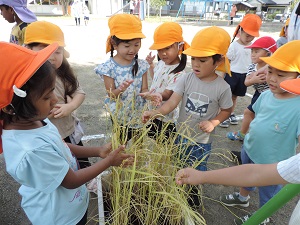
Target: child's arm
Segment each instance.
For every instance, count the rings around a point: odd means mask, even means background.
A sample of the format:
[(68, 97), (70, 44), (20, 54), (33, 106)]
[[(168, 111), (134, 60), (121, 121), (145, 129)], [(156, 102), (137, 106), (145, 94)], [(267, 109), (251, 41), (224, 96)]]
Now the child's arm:
[(277, 171), (277, 163), (273, 164), (248, 164), (221, 169), (203, 172), (190, 168), (186, 168), (178, 171), (176, 178), (176, 183), (180, 185), (187, 184), (197, 185), (198, 184), (217, 184), (229, 186), (245, 187), (248, 186), (264, 186), (282, 184), (287, 184), (287, 182), (281, 177)]
[(147, 72), (145, 72), (142, 77), (142, 82), (141, 93), (149, 92), (148, 91), (148, 83), (147, 76)]
[(75, 93), (75, 94), (72, 98), (68, 96), (67, 97), (67, 103), (65, 104), (56, 104), (55, 108), (54, 108), (52, 113), (54, 118), (60, 118), (65, 117), (69, 115), (80, 106), (83, 102), (85, 98), (85, 94), (83, 93)]
[(118, 166), (122, 165), (125, 166), (130, 165), (133, 163), (134, 155), (124, 153), (125, 146), (120, 146), (119, 148), (111, 152), (103, 159), (97, 162), (91, 166), (77, 171), (74, 171), (70, 168), (61, 184), (64, 187), (68, 189), (73, 189), (78, 187), (84, 184), (90, 180), (94, 178), (99, 174), (111, 166)]
[(112, 144), (110, 143), (105, 144), (102, 146), (83, 146), (75, 145), (70, 143), (66, 143), (69, 147), (72, 153), (78, 158), (97, 157), (105, 158), (112, 150)]
[(180, 102), (182, 98), (182, 96), (181, 96), (175, 92), (174, 92), (168, 101), (167, 101), (159, 108), (157, 110), (145, 111), (142, 116), (142, 122), (145, 123), (150, 119), (156, 116), (157, 117), (160, 115), (165, 115), (169, 113), (175, 109)]
[(266, 82), (266, 76), (268, 71), (267, 70), (267, 65), (261, 68), (256, 71), (252, 72), (250, 75), (246, 76), (246, 78), (244, 82), (244, 83), (247, 87), (252, 85), (254, 84), (258, 84)]
[(128, 88), (133, 82), (133, 80), (127, 80), (125, 81), (118, 87), (115, 86), (114, 79), (110, 77), (104, 75), (103, 77), (105, 86), (108, 96), (112, 98), (116, 98)]
[(232, 111), (232, 108), (227, 108), (229, 109), (221, 109), (219, 114), (214, 118), (208, 121), (201, 121), (199, 124), (199, 129), (200, 129), (204, 132), (210, 133), (211, 132), (215, 129), (214, 128), (227, 119), (228, 119)]
[(153, 80), (154, 74), (154, 69), (155, 65), (154, 65), (153, 61), (155, 57), (156, 56), (152, 56), (152, 52), (151, 52), (147, 55), (146, 60), (150, 66), (148, 71), (149, 71), (150, 76)]

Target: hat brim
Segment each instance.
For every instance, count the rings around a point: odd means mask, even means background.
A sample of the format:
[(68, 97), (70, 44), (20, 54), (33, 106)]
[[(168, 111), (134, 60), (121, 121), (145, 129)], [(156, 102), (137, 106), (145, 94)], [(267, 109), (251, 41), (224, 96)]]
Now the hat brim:
[(127, 34), (120, 34), (114, 35), (118, 38), (124, 40), (130, 40), (138, 38), (146, 38), (146, 36), (142, 33), (131, 33)]
[(250, 35), (255, 37), (259, 37), (259, 31), (253, 31), (246, 29), (243, 28), (243, 31)]
[(154, 43), (152, 46), (151, 45), (149, 49), (152, 50), (157, 50), (165, 48), (170, 46), (175, 43), (173, 42), (175, 41), (171, 41), (171, 42), (158, 43)]
[(209, 51), (198, 50), (194, 49), (191, 47), (182, 52), (184, 53), (184, 54), (195, 57), (208, 57), (216, 54), (215, 52)]
[(273, 55), (270, 57), (260, 57), (260, 59), (270, 66), (274, 68), (282, 71), (291, 72), (299, 72), (295, 70), (285, 63), (284, 63), (280, 60), (276, 58), (277, 57)]
[(19, 7), (13, 6), (12, 7), (17, 15), (20, 19), (21, 20), (26, 23), (31, 23), (37, 21), (37, 19), (34, 13), (30, 11), (27, 7), (23, 7), (17, 6)]
[(16, 87), (21, 88), (35, 73), (48, 59), (56, 50), (59, 47), (57, 43), (54, 43), (41, 50), (36, 52), (36, 55), (30, 64), (24, 72), (22, 76), (18, 77), (18, 78), (15, 83)]
[(280, 83), (280, 87), (284, 90), (293, 94), (300, 95), (300, 80), (298, 77), (297, 79), (287, 80)]

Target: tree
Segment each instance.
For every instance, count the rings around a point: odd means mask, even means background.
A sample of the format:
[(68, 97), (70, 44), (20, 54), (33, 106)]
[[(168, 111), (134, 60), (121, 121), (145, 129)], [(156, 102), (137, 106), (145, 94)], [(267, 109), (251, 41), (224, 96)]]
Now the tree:
[(62, 5), (63, 15), (67, 15), (68, 13), (68, 7), (70, 3), (72, 0), (60, 0), (60, 1)]
[(291, 3), (291, 5), (290, 9), (291, 7), (291, 12), (292, 12), (294, 8), (299, 1), (300, 0), (292, 0)]
[(159, 11), (161, 7), (167, 5), (167, 4), (166, 0), (151, 0), (150, 4), (155, 10), (158, 16)]

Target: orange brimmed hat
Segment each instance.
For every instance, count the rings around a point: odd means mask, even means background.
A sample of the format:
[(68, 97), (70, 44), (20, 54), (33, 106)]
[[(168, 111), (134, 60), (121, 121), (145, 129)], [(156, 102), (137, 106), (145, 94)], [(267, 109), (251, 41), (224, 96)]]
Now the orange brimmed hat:
[(145, 36), (142, 32), (142, 25), (141, 20), (137, 17), (131, 14), (119, 14), (112, 16), (108, 21), (108, 25), (110, 30), (110, 34), (108, 37), (106, 45), (106, 53), (110, 51), (111, 49), (110, 39), (112, 36), (116, 36), (118, 38), (122, 40), (130, 40), (138, 38), (145, 38)]
[(300, 95), (300, 78), (296, 78), (298, 79), (287, 80), (280, 83), (280, 87), (284, 90), (293, 94)]
[[(64, 47), (66, 46), (64, 36), (64, 34), (60, 27), (52, 23), (45, 21), (37, 21), (28, 25), (25, 31), (25, 33), (24, 44), (39, 43), (45, 44), (49, 45), (53, 43), (58, 43), (59, 46)], [(70, 53), (65, 50), (64, 54), (66, 58), (68, 58)]]
[(205, 57), (212, 56), (216, 54), (219, 54), (225, 57), (225, 63), (221, 64), (216, 70), (217, 70), (231, 74), (230, 69), (230, 64), (228, 59), (226, 55), (227, 52), (230, 44), (230, 40), (231, 40), (230, 36), (225, 30), (221, 28), (216, 26), (212, 26), (212, 27), (205, 28), (196, 33), (196, 34), (193, 39), (191, 45), (192, 46), (183, 52), (183, 53), (190, 56), (195, 57)]
[[(58, 44), (56, 43), (50, 45), (40, 51), (36, 52), (15, 44), (3, 42), (0, 42), (0, 97), (0, 110), (10, 104), (13, 98), (14, 92), (18, 92), (19, 90), (34, 74), (48, 59), (53, 52), (58, 48)], [(0, 134), (2, 131), (2, 123), (0, 120)], [(2, 145), (0, 145), (0, 154), (2, 151)], [(27, 95), (24, 91), (25, 96)]]
[(157, 50), (165, 48), (175, 43), (176, 42), (183, 42), (184, 48), (186, 50), (189, 46), (190, 47), (188, 43), (183, 40), (182, 32), (182, 28), (178, 23), (174, 22), (165, 22), (159, 26), (155, 29), (154, 36), (153, 35), (154, 43), (150, 46), (149, 50)]
[(243, 32), (244, 31), (248, 34), (255, 37), (259, 37), (259, 31), (262, 24), (262, 20), (261, 19), (258, 15), (254, 14), (246, 14), (243, 19), (237, 27), (235, 31), (233, 36), (235, 37), (237, 34), (240, 28), (243, 28)]
[(300, 53), (299, 55), (298, 51), (300, 48), (300, 40), (297, 40), (289, 42), (277, 49), (273, 55), (269, 57), (260, 57), (261, 61), (262, 60), (270, 66), (274, 68), (282, 71), (291, 72), (295, 72), (300, 73)]
[(290, 19), (291, 18), (288, 18), (285, 23), (285, 24), (282, 28), (279, 35), (281, 37), (285, 37), (286, 35), (286, 30), (289, 25)]

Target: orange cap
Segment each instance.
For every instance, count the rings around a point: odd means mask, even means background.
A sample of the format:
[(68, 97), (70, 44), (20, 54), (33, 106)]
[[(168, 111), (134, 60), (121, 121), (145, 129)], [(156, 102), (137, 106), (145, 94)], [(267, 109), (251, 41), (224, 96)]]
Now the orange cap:
[[(37, 21), (28, 25), (25, 31), (25, 33), (24, 44), (39, 43), (46, 44), (48, 45), (54, 43), (58, 43), (59, 46), (64, 47), (66, 46), (64, 36), (64, 34), (60, 27), (52, 23), (45, 21)], [(68, 58), (70, 53), (65, 50), (64, 54), (66, 58)]]
[(137, 17), (133, 15), (129, 14), (117, 14), (113, 16), (108, 20), (108, 25), (110, 30), (110, 34), (108, 37), (106, 45), (106, 53), (110, 51), (111, 49), (110, 39), (112, 36), (116, 36), (118, 38), (122, 40), (130, 40), (138, 38), (145, 38), (145, 36), (142, 32), (142, 25), (141, 20)]
[(285, 24), (282, 28), (279, 35), (281, 37), (285, 37), (286, 35), (286, 30), (289, 24), (290, 20), (290, 18), (288, 18), (285, 23)]
[(284, 90), (293, 94), (300, 95), (300, 80), (298, 77), (297, 79), (287, 80), (280, 83), (280, 87)]
[(183, 40), (182, 32), (182, 28), (178, 23), (174, 22), (165, 22), (159, 26), (155, 29), (154, 36), (153, 35), (154, 43), (150, 47), (149, 49), (153, 50), (157, 50), (165, 48), (175, 43), (176, 42), (184, 42), (184, 49), (186, 49), (190, 47), (188, 43)]
[(296, 40), (289, 42), (277, 49), (273, 55), (269, 57), (261, 57), (259, 58), (272, 67), (279, 70), (289, 72), (295, 72), (300, 73), (300, 53), (299, 55), (298, 51), (300, 48), (300, 40)]
[(13, 44), (2, 42), (0, 42), (0, 60), (1, 64), (0, 77), (0, 109), (4, 108), (5, 106), (9, 105), (12, 100), (14, 93), (13, 87), (21, 88), (50, 56), (58, 47), (58, 44), (52, 44), (48, 46), (40, 51), (36, 52), (20, 46)]
[(259, 30), (262, 24), (262, 20), (261, 19), (258, 15), (254, 14), (246, 14), (243, 19), (237, 27), (234, 33), (234, 36), (236, 36), (241, 26), (243, 28), (244, 32), (245, 32), (250, 35), (255, 37), (259, 37)]
[[(47, 60), (54, 51), (58, 48), (58, 44), (56, 43), (50, 45), (40, 51), (36, 52), (15, 44), (3, 42), (0, 42), (0, 60), (1, 64), (0, 75), (0, 110), (10, 104), (13, 98), (14, 92), (22, 87), (34, 74)], [(2, 132), (2, 121), (0, 121), (0, 135)], [(0, 139), (0, 154), (2, 151), (2, 145)], [(0, 137), (1, 140), (1, 134)]]
[(229, 61), (226, 55), (227, 52), (230, 44), (230, 40), (231, 40), (230, 36), (225, 30), (221, 28), (216, 26), (212, 26), (212, 27), (205, 28), (196, 33), (196, 34), (193, 39), (191, 45), (192, 46), (183, 52), (183, 53), (190, 56), (197, 57), (205, 57), (212, 56), (216, 54), (220, 54), (224, 56), (225, 58), (225, 63), (221, 64), (216, 70), (222, 71), (231, 74)]

